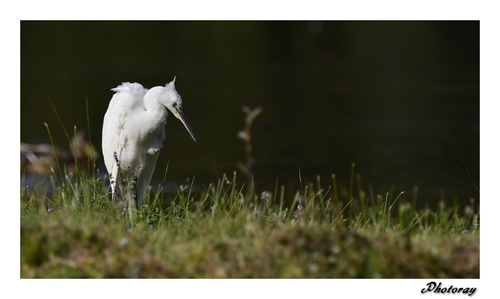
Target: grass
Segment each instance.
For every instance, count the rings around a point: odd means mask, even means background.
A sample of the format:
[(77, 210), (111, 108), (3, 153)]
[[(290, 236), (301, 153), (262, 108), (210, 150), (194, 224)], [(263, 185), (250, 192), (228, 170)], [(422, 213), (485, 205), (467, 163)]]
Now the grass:
[(392, 197), (387, 194), (370, 201), (359, 192), (360, 197), (354, 197), (345, 204), (334, 198), (335, 191), (323, 190), (319, 182), (308, 184), (294, 194), (292, 204), (286, 208), (284, 202), (285, 192), (283, 187), (273, 194), (267, 193), (249, 201), (245, 198), (243, 188), (237, 185), (236, 174), (231, 179), (226, 176), (197, 195), (179, 190), (168, 207), (164, 208), (162, 191), (148, 196), (141, 210), (125, 210), (122, 204), (112, 202), (102, 179), (79, 176), (78, 183), (69, 175), (58, 183), (52, 173), (47, 177), (53, 184), (54, 193), (50, 196), (43, 190), (42, 182), (34, 189), (21, 189), (21, 277), (332, 277), (389, 277), (393, 278), (426, 277), (479, 278), (479, 225), (478, 212), (472, 202), (465, 214), (460, 216), (458, 207), (446, 207), (442, 202), (437, 211), (426, 210), (417, 211), (410, 202), (403, 201), (402, 194)]
[[(435, 277), (470, 278), (479, 277), (479, 238), (478, 217), (475, 211), (465, 217), (458, 216), (458, 209), (441, 206), (437, 213), (429, 210), (417, 212), (406, 202), (395, 204), (397, 198), (380, 197), (377, 203), (363, 207), (351, 201), (347, 206), (332, 201), (321, 189), (317, 189), (311, 184), (295, 195), (294, 204), (290, 207), (280, 207), (279, 199), (283, 194), (258, 199), (256, 204), (245, 200), (234, 179), (224, 178), (197, 195), (178, 191), (169, 207), (164, 210), (160, 201), (161, 193), (149, 197), (141, 210), (132, 210), (132, 222), (122, 205), (112, 203), (100, 179), (89, 180), (78, 185), (67, 183), (58, 189), (52, 198), (26, 191), (21, 192), (21, 277), (332, 277), (373, 277), (410, 278)], [(356, 215), (351, 219), (344, 215)]]
[[(31, 188), (21, 188), (21, 278), (43, 277), (112, 278), (134, 277), (147, 278), (189, 278), (193, 277), (230, 278), (479, 278), (479, 208), (472, 199), (464, 211), (456, 204), (449, 206), (442, 202), (436, 210), (416, 208), (418, 190), (413, 190), (409, 200), (404, 192), (396, 194), (391, 190), (385, 194), (374, 194), (372, 189), (364, 190), (352, 164), (348, 195), (339, 195), (336, 175), (331, 176), (331, 185), (324, 188), (319, 177), (308, 183), (299, 175), (301, 188), (292, 192), (277, 184), (274, 191), (259, 194), (238, 183), (237, 175), (225, 176), (196, 194), (186, 189), (174, 193), (172, 202), (164, 203), (166, 195), (161, 188), (154, 194), (147, 194), (141, 210), (126, 209), (122, 203), (114, 203), (102, 178), (86, 174), (57, 176), (53, 171), (44, 177), (39, 177)], [(248, 182), (252, 183), (251, 156), (247, 156), (244, 174)]]

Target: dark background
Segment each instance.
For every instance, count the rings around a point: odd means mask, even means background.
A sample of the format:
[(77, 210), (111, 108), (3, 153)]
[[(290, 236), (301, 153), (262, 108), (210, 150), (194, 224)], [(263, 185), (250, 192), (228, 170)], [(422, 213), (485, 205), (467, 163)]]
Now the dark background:
[(407, 197), (417, 184), (419, 203), (433, 205), (439, 200), (468, 202), (471, 197), (479, 199), (474, 183), (479, 187), (479, 21), (366, 22), (264, 22), (260, 21), (208, 22), (147, 21), (107, 22), (45, 22), (23, 21), (21, 25), (21, 142), (49, 142), (44, 122), (48, 124), (56, 144), (67, 147), (67, 139), (49, 103), (50, 98), (60, 115), (66, 130), (72, 132), (74, 127), (87, 129), (86, 97), (89, 105), (91, 135), (96, 146), (100, 148), (103, 116), (113, 93), (109, 90), (125, 81), (138, 82), (149, 88), (168, 83), (177, 75), (176, 87), (183, 99), (183, 109), (198, 141), (194, 143), (179, 121), (169, 117), (165, 146), (158, 162), (154, 179), (161, 180), (169, 160), (167, 179), (179, 182), (194, 178), (197, 184), (206, 186), (226, 173), (231, 176), (236, 170), (241, 183), (246, 181), (235, 164), (245, 159), (243, 141), (235, 136), (244, 124), (243, 104), (264, 109), (253, 125), (254, 171), (258, 191), (274, 190), (276, 181), (294, 190), (299, 190), (299, 168), (303, 181), (314, 180), (319, 174), (326, 189), (331, 183), (331, 174), (335, 173), (341, 189), (348, 185), (351, 163), (356, 163), (356, 172), (360, 174), (364, 188), (372, 187), (375, 193), (385, 193), (393, 186), (396, 193), (405, 191)]

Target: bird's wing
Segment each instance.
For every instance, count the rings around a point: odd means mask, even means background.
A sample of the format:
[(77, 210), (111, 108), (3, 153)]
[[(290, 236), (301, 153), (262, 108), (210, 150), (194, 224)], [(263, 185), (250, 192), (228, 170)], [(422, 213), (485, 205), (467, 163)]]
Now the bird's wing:
[(140, 208), (145, 194), (149, 188), (149, 184), (152, 178), (153, 172), (154, 174), (155, 166), (160, 152), (158, 149), (154, 154), (148, 155), (148, 162), (144, 168), (143, 168), (141, 173), (138, 179), (136, 192), (137, 196), (137, 207)]
[(103, 157), (108, 172), (115, 180), (118, 173), (118, 168), (116, 164), (115, 156), (115, 152), (119, 161), (123, 150), (125, 136), (125, 132), (123, 130), (127, 115), (138, 109), (143, 109), (143, 98), (147, 90), (137, 83), (123, 83), (123, 84), (111, 90), (116, 91), (111, 100), (106, 113), (104, 117), (102, 135), (102, 143)]

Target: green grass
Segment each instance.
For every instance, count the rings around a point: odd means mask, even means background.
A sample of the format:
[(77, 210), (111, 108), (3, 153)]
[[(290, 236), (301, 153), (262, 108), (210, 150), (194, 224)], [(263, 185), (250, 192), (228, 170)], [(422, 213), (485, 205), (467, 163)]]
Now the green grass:
[(345, 204), (335, 198), (335, 188), (322, 189), (319, 182), (307, 184), (293, 195), (293, 203), (287, 207), (284, 188), (276, 188), (275, 193), (249, 199), (244, 198), (244, 188), (236, 183), (236, 178), (225, 177), (198, 194), (178, 191), (170, 204), (164, 208), (162, 191), (148, 197), (141, 210), (125, 210), (123, 204), (112, 202), (102, 180), (80, 175), (76, 183), (70, 176), (58, 183), (48, 175), (56, 190), (51, 197), (42, 190), (21, 189), (21, 277), (271, 277), (370, 277), (413, 278), (433, 277), (472, 278), (479, 277), (479, 227), (478, 212), (472, 204), (467, 214), (460, 215), (458, 207), (447, 207), (442, 203), (437, 211), (426, 210), (418, 211), (400, 195), (394, 196), (376, 196), (376, 201), (357, 196)]

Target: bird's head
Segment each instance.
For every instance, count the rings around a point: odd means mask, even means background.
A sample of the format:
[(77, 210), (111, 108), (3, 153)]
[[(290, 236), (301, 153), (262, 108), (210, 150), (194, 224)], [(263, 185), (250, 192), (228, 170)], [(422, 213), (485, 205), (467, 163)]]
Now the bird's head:
[(164, 105), (165, 105), (168, 110), (171, 111), (174, 116), (181, 121), (194, 141), (196, 140), (192, 131), (182, 111), (182, 99), (178, 92), (176, 91), (175, 86), (175, 76), (173, 80), (165, 86), (161, 95), (160, 96), (159, 101)]

